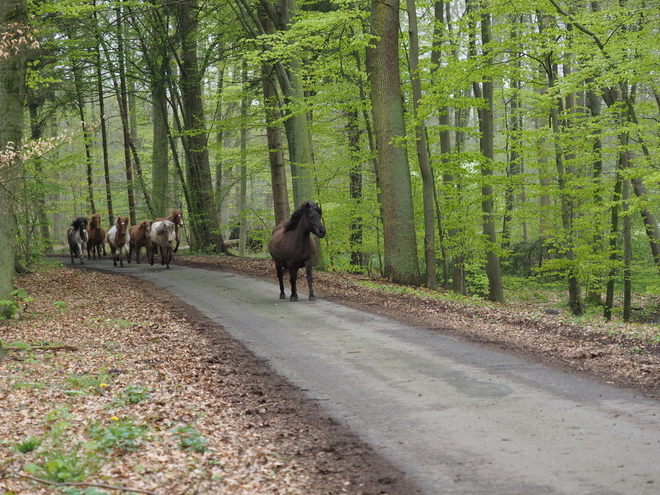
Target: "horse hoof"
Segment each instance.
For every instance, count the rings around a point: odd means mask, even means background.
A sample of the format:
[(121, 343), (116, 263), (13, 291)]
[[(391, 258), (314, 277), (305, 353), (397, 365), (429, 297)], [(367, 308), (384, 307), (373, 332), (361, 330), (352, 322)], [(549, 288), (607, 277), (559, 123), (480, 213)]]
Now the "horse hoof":
[(298, 297), (296, 296), (291, 296), (290, 299), (291, 302), (295, 302), (298, 301)]
[(316, 301), (316, 300), (315, 296), (311, 295), (309, 297), (309, 301)]
[(280, 294), (279, 298), (282, 299), (286, 299), (286, 295), (283, 293), (281, 294)]

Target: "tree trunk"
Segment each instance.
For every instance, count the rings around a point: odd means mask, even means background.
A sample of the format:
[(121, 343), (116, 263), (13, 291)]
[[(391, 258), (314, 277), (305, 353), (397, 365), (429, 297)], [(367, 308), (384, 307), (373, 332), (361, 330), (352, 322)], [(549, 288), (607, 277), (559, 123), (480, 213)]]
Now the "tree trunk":
[(153, 123), (152, 175), (152, 193), (154, 213), (157, 217), (166, 217), (168, 209), (169, 185), (169, 156), (167, 115), (167, 100), (166, 89), (163, 79), (155, 80), (152, 90), (153, 105), (152, 109)]
[(352, 271), (359, 273), (363, 271), (365, 262), (362, 244), (363, 233), (362, 228), (363, 219), (361, 215), (362, 191), (362, 171), (361, 156), (359, 152), (360, 146), (360, 134), (358, 121), (358, 113), (356, 110), (347, 112), (347, 127), (348, 147), (351, 164), (349, 174), (349, 193), (352, 203), (350, 222), (350, 234), (349, 238), (351, 259), (350, 263)]
[[(486, 77), (482, 83), (474, 82), (473, 87), (475, 97), (485, 100), (485, 107), (478, 109), (480, 132), (481, 130), (480, 147), (484, 160), (481, 170), (482, 175), (485, 179), (482, 188), (482, 224), (483, 234), (488, 243), (486, 255), (486, 273), (489, 280), (489, 293), (488, 298), (492, 301), (503, 302), (504, 298), (501, 274), (500, 259), (496, 252), (497, 243), (493, 204), (493, 187), (490, 181), (493, 175), (492, 164), (495, 158), (494, 139), (493, 83), (490, 77)], [(491, 35), (491, 24), (490, 13), (482, 11), (481, 16), (481, 30), (482, 52), (490, 65), (492, 60), (489, 54)], [(471, 50), (472, 56), (476, 56), (476, 47), (473, 40)]]
[[(27, 21), (27, 8), (25, 0), (6, 0), (0, 3), (0, 28), (10, 42), (19, 51), (6, 57), (0, 57), (0, 131), (0, 212), (0, 247), (0, 300), (10, 300), (13, 287), (17, 229), (17, 219), (19, 180), (22, 173), (22, 158), (18, 152), (22, 144), (23, 121), (25, 86), (25, 58), (21, 40), (23, 35), (19, 33)], [(0, 313), (6, 313), (9, 308), (0, 305)], [(0, 351), (4, 356), (4, 352), (0, 344)]]
[(426, 129), (418, 114), (419, 105), (422, 98), (422, 91), (419, 73), (419, 43), (417, 27), (417, 18), (415, 0), (406, 0), (410, 41), (409, 51), (410, 75), (412, 86), (413, 102), (412, 100), (413, 114), (416, 121), (415, 130), (416, 134), (415, 138), (417, 155), (423, 183), (423, 201), (425, 233), (424, 238), (425, 268), (426, 287), (433, 290), (437, 289), (436, 259), (435, 246), (435, 216), (434, 212), (435, 194), (435, 187), (433, 173), (431, 168), (426, 139)]
[[(273, 199), (273, 205), (276, 225), (290, 217), (290, 211), (286, 170), (282, 145), (282, 135), (280, 127), (277, 123), (281, 116), (277, 95), (276, 84), (274, 74), (274, 66), (263, 64), (262, 69), (262, 87), (264, 98), (264, 107), (271, 176)], [(268, 33), (274, 32), (274, 26), (270, 18), (264, 17), (261, 22), (264, 30)]]
[(239, 238), (238, 255), (244, 257), (245, 253), (247, 230), (247, 160), (246, 154), (247, 150), (247, 140), (248, 136), (247, 127), (248, 90), (247, 83), (247, 66), (243, 61), (242, 74), (242, 86), (243, 94), (241, 98), (241, 105), (240, 112), (241, 118), (240, 141), (241, 159), (240, 170), (240, 185), (238, 207), (240, 221), (239, 230)]
[(405, 147), (396, 144), (395, 141), (404, 139), (406, 134), (401, 89), (398, 52), (399, 10), (399, 0), (388, 3), (374, 2), (372, 6), (371, 17), (373, 33), (376, 37), (373, 45), (367, 48), (367, 64), (371, 87), (371, 99), (379, 167), (378, 179), (382, 194), (382, 203), (385, 253), (384, 275), (394, 282), (409, 285), (420, 285), (420, 275), (418, 261), (412, 197), (412, 189), (408, 159)]
[(192, 210), (189, 213), (196, 248), (202, 250), (225, 251), (224, 245), (215, 214), (215, 200), (209, 159), (202, 92), (202, 72), (198, 64), (197, 47), (197, 36), (198, 20), (196, 16), (199, 11), (196, 0), (183, 0), (179, 5), (178, 31), (182, 41), (182, 54), (180, 64), (180, 85), (182, 98), (183, 128), (185, 136), (183, 140), (186, 157), (186, 176)]
[[(104, 178), (106, 193), (106, 198), (108, 214), (108, 225), (112, 226), (115, 223), (111, 190), (109, 163), (109, 158), (107, 132), (107, 126), (105, 112), (105, 99), (103, 87), (103, 83), (101, 59), (101, 35), (97, 33), (96, 44), (96, 78), (100, 121), (101, 127), (101, 138), (103, 154)], [(97, 23), (97, 15), (96, 8), (93, 9), (95, 23)], [(92, 1), (95, 8), (95, 0)]]
[(91, 142), (88, 124), (85, 114), (85, 104), (83, 94), (82, 81), (82, 77), (80, 73), (80, 68), (76, 66), (76, 62), (72, 61), (71, 66), (76, 92), (76, 103), (78, 107), (79, 115), (81, 123), (86, 162), (86, 171), (88, 191), (88, 198), (90, 209), (92, 214), (96, 213), (96, 207), (94, 199), (93, 180), (93, 163), (91, 151)]

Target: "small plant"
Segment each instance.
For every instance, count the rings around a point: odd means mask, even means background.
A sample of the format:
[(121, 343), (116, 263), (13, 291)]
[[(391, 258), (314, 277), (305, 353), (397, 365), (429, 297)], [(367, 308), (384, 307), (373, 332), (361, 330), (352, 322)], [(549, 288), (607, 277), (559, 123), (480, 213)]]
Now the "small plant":
[(64, 483), (79, 482), (98, 469), (98, 462), (94, 455), (86, 454), (79, 454), (80, 449), (80, 445), (77, 445), (72, 448), (49, 450), (39, 454), (35, 462), (28, 463), (24, 466), (24, 470), (29, 473), (40, 478), (58, 483)]
[(110, 375), (102, 374), (97, 375), (83, 374), (72, 374), (64, 381), (74, 389), (72, 390), (63, 390), (62, 392), (67, 395), (87, 395), (98, 392), (104, 387), (106, 387), (111, 381)]
[(35, 450), (42, 444), (42, 439), (35, 437), (30, 437), (25, 440), (14, 447), (16, 451), (24, 454)]
[(130, 418), (125, 418), (121, 420), (114, 420), (110, 425), (105, 425), (100, 421), (94, 421), (89, 423), (88, 428), (88, 433), (90, 437), (95, 442), (98, 449), (108, 451), (121, 451), (125, 452), (137, 450), (146, 440), (147, 426), (136, 425), (134, 419)]
[(28, 296), (26, 291), (22, 289), (17, 289), (9, 293), (14, 299), (0, 300), (0, 308), (2, 311), (0, 314), (0, 319), (19, 319), (21, 309), (26, 309), (29, 303), (34, 301), (34, 298)]
[(151, 398), (150, 389), (140, 384), (128, 386), (117, 394), (117, 398), (113, 401), (116, 405), (121, 406), (129, 404), (135, 404), (145, 400)]
[(65, 313), (67, 309), (67, 305), (65, 301), (54, 301), (53, 304), (53, 306), (59, 310), (61, 314), (64, 314)]
[(178, 442), (181, 450), (190, 451), (200, 453), (204, 453), (207, 449), (206, 445), (208, 440), (200, 435), (191, 425), (177, 427), (172, 431), (175, 433), (174, 437)]

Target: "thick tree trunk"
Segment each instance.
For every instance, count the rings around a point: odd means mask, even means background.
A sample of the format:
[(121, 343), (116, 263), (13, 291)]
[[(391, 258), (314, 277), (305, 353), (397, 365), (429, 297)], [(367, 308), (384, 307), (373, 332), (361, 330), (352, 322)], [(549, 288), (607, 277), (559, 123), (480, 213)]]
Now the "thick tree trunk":
[[(3, 33), (8, 33), (9, 41), (18, 49), (18, 53), (5, 57), (0, 57), (0, 131), (0, 212), (0, 278), (0, 300), (10, 300), (13, 286), (17, 228), (17, 218), (19, 181), (22, 173), (22, 159), (18, 152), (22, 144), (25, 84), (25, 56), (19, 41), (23, 35), (18, 33), (15, 26), (24, 26), (27, 21), (27, 8), (25, 0), (7, 0), (0, 3), (0, 27)], [(0, 314), (7, 311), (7, 306), (0, 306)], [(0, 352), (4, 353), (0, 344)]]
[[(262, 89), (264, 97), (264, 106), (271, 177), (273, 198), (273, 205), (276, 225), (290, 217), (290, 211), (286, 170), (282, 141), (282, 132), (277, 122), (281, 116), (277, 95), (275, 68), (271, 65), (262, 65)], [(264, 17), (261, 22), (265, 32), (270, 33), (274, 32), (275, 28), (272, 21), (268, 17)]]
[(413, 208), (411, 179), (406, 148), (394, 142), (404, 139), (406, 134), (401, 89), (398, 52), (399, 10), (399, 0), (387, 3), (373, 2), (371, 16), (373, 32), (376, 37), (374, 44), (367, 49), (368, 72), (371, 84), (371, 99), (379, 167), (378, 179), (382, 194), (385, 257), (384, 276), (395, 282), (408, 285), (419, 285), (420, 281)]
[(196, 0), (185, 0), (179, 3), (179, 31), (182, 41), (182, 50), (180, 70), (180, 84), (182, 99), (183, 124), (186, 136), (184, 142), (186, 157), (186, 170), (188, 191), (192, 209), (189, 213), (196, 248), (202, 250), (225, 251), (224, 245), (215, 214), (215, 200), (209, 159), (202, 92), (202, 75), (198, 64), (197, 45), (197, 20), (196, 16), (199, 11)]

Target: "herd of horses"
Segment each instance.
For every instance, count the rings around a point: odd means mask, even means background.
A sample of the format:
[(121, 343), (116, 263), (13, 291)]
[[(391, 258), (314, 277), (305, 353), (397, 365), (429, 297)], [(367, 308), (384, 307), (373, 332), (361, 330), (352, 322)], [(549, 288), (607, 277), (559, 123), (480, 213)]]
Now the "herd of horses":
[[(161, 264), (169, 265), (172, 255), (179, 247), (178, 227), (183, 225), (182, 210), (174, 210), (169, 217), (156, 219), (152, 222), (145, 221), (129, 228), (127, 217), (118, 217), (114, 226), (110, 228), (106, 234), (100, 225), (100, 214), (92, 215), (89, 225), (86, 218), (78, 217), (68, 229), (68, 239), (72, 264), (75, 257), (79, 257), (82, 265), (86, 247), (88, 259), (106, 255), (105, 244), (109, 245), (115, 266), (123, 266), (123, 252), (129, 264), (134, 253), (138, 264), (141, 247), (145, 247), (149, 261), (153, 265), (155, 253), (160, 247), (161, 257)], [(274, 228), (268, 247), (269, 252), (275, 264), (276, 272), (280, 288), (280, 299), (286, 299), (284, 284), (284, 273), (288, 272), (291, 289), (290, 301), (298, 301), (297, 283), (298, 271), (305, 267), (310, 301), (314, 301), (313, 280), (312, 269), (317, 248), (311, 233), (320, 238), (326, 237), (326, 229), (322, 222), (322, 209), (315, 203), (309, 201), (303, 203), (294, 211), (289, 220), (283, 221)]]
[(182, 210), (174, 210), (167, 218), (158, 218), (153, 221), (144, 221), (137, 225), (130, 227), (128, 217), (124, 216), (118, 216), (114, 224), (106, 232), (101, 225), (101, 215), (93, 214), (88, 222), (87, 217), (77, 217), (67, 231), (67, 237), (72, 265), (76, 256), (80, 261), (83, 265), (86, 251), (88, 260), (107, 256), (106, 244), (109, 246), (114, 265), (123, 266), (124, 256), (129, 264), (135, 254), (136, 263), (140, 263), (140, 250), (144, 247), (150, 264), (153, 265), (156, 253), (160, 250), (161, 264), (168, 267), (174, 253), (179, 249), (179, 237), (178, 228), (183, 225), (183, 217)]

